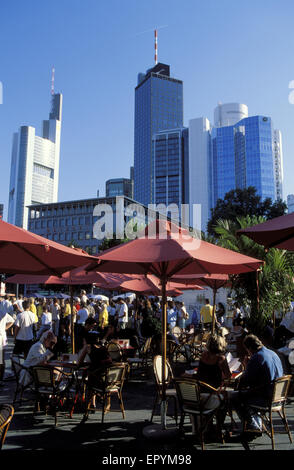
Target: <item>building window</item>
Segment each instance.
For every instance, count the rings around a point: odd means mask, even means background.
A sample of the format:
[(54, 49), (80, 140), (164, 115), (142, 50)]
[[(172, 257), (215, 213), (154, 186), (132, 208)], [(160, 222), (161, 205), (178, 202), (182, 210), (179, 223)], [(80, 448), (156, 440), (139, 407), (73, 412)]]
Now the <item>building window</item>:
[(84, 238), (84, 233), (83, 232), (79, 232), (78, 234), (78, 238), (79, 240), (83, 240)]

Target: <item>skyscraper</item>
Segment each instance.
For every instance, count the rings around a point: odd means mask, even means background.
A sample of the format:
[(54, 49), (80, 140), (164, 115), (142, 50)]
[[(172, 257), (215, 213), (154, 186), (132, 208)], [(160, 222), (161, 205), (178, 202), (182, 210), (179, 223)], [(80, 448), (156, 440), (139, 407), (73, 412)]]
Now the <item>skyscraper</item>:
[(34, 127), (28, 126), (22, 126), (19, 131), (13, 135), (13, 140), (11, 164), (9, 197), (8, 218), (8, 222), (12, 223), (23, 228), (27, 228), (28, 220), (28, 211), (27, 206), (34, 204), (56, 202), (58, 198), (59, 165), (60, 153), (60, 142), (62, 111), (62, 94), (52, 94), (52, 100), (51, 111), (49, 115), (49, 120), (43, 120), (43, 133), (42, 137), (37, 136)]
[(275, 180), (276, 188), (276, 199), (283, 199), (283, 163), (282, 140), (282, 136), (280, 130), (275, 129), (273, 132), (273, 141), (274, 163)]
[(190, 207), (194, 204), (201, 204), (202, 220), (202, 230), (206, 231), (207, 223), (211, 214), (211, 209), (215, 207), (218, 199), (223, 199), (226, 193), (235, 188), (244, 189), (249, 186), (254, 186), (262, 200), (270, 198), (274, 201), (278, 199), (282, 193), (282, 157), (281, 136), (279, 132), (273, 130), (271, 118), (266, 116), (248, 116), (248, 106), (236, 103), (230, 103), (223, 105), (218, 105), (214, 113), (215, 125), (211, 125), (208, 119), (202, 118), (191, 120), (189, 124), (189, 157), (190, 179)]
[(189, 192), (188, 163), (188, 128), (176, 129), (161, 131), (154, 135), (152, 141), (153, 180), (152, 197), (152, 204), (163, 204), (170, 207), (174, 204), (174, 208), (171, 213), (171, 217), (176, 217), (177, 221), (181, 216), (181, 204), (188, 202)]
[(140, 73), (138, 76), (138, 81), (135, 91), (135, 115), (134, 138), (134, 199), (143, 204), (147, 205), (151, 203), (153, 199), (152, 190), (153, 181), (152, 142), (152, 136), (159, 131), (183, 127), (183, 82), (170, 77), (170, 68), (167, 64), (158, 63), (144, 74)]

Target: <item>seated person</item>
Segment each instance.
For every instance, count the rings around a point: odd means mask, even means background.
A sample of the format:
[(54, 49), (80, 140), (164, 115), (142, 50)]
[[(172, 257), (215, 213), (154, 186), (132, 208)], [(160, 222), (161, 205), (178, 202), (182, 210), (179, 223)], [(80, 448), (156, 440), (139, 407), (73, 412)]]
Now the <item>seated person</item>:
[(83, 347), (86, 345), (96, 343), (98, 342), (99, 334), (97, 330), (97, 322), (93, 317), (89, 317), (85, 322), (85, 326), (81, 329), (80, 336), (82, 343)]
[(254, 405), (267, 406), (273, 390), (273, 381), (283, 375), (283, 369), (281, 361), (278, 355), (273, 351), (265, 347), (259, 338), (252, 334), (245, 336), (243, 343), (248, 353), (246, 369), (239, 378), (238, 390), (230, 393), (229, 400), (231, 408), (237, 412), (241, 420), (246, 422), (246, 429), (252, 432), (242, 434), (242, 438), (253, 439), (262, 433), (258, 424), (253, 418), (253, 414), (250, 405)]
[[(32, 345), (25, 360), (23, 364), (24, 367), (28, 368), (39, 365), (45, 365), (48, 360), (55, 354), (53, 350), (57, 342), (57, 338), (56, 337), (51, 330), (46, 330), (42, 335), (38, 342)], [(29, 370), (22, 370), (20, 377), (20, 383), (24, 386), (28, 385), (31, 381), (32, 377)]]
[(227, 343), (224, 337), (220, 335), (211, 334), (206, 344), (206, 348), (200, 357), (198, 369), (196, 377), (197, 379), (206, 383), (217, 389), (221, 387), (225, 379), (229, 379), (231, 376), (231, 374), (225, 355)]

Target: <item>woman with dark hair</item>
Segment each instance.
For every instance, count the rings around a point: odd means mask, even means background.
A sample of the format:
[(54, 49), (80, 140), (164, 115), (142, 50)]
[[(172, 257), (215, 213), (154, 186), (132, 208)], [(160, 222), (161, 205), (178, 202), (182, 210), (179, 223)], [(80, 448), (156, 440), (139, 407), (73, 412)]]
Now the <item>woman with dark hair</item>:
[(223, 325), (224, 321), (225, 312), (225, 308), (223, 304), (220, 301), (217, 306), (216, 314), (217, 322), (221, 325)]

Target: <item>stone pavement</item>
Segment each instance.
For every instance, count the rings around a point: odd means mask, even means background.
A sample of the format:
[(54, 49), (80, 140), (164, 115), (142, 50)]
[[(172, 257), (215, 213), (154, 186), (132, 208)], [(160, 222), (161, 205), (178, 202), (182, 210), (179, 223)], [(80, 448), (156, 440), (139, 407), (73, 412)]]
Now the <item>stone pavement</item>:
[[(40, 413), (33, 417), (33, 396), (29, 391), (23, 396), (29, 400), (23, 402), (21, 407), (16, 402), (14, 416), (7, 435), (1, 454), (1, 462), (5, 455), (12, 463), (17, 457), (22, 463), (25, 458), (31, 459), (35, 452), (57, 457), (61, 459), (71, 457), (76, 461), (79, 457), (94, 458), (95, 463), (114, 464), (121, 464), (131, 468), (145, 464), (161, 464), (161, 457), (169, 460), (168, 464), (193, 464), (205, 455), (205, 462), (209, 458), (228, 458), (238, 452), (238, 456), (244, 458), (248, 452), (244, 452), (244, 448), (241, 443), (227, 443), (207, 442), (205, 446), (206, 452), (202, 453), (191, 432), (191, 426), (187, 417), (185, 424), (185, 437), (177, 436), (168, 441), (157, 441), (144, 438), (143, 430), (149, 425), (155, 392), (152, 371), (145, 377), (136, 372), (124, 386), (123, 394), (126, 416), (124, 420), (114, 396), (112, 403), (112, 411), (106, 414), (104, 424), (101, 424), (101, 412), (98, 408), (95, 414), (90, 414), (88, 421), (82, 424), (82, 411), (77, 409), (72, 418), (68, 417), (68, 412), (60, 412), (58, 418), (58, 425), (55, 429), (53, 416)], [(288, 434), (278, 432), (284, 430), (283, 426), (277, 414), (274, 420), (276, 449), (275, 455), (279, 455), (281, 451), (294, 451), (294, 445), (289, 442)], [(6, 379), (0, 390), (0, 403), (12, 403), (15, 389), (15, 381), (11, 373), (10, 361), (7, 361)], [(264, 435), (249, 444), (250, 450), (269, 451), (272, 456), (271, 442), (268, 436)], [(289, 424), (294, 436), (294, 398), (292, 397), (286, 407), (286, 412)], [(168, 416), (168, 427), (174, 427), (175, 422), (172, 416)], [(153, 422), (160, 423), (159, 408)], [(132, 456), (138, 458), (135, 465), (129, 460)], [(127, 460), (117, 461), (112, 459), (123, 457)], [(169, 410), (172, 414), (172, 403)]]

